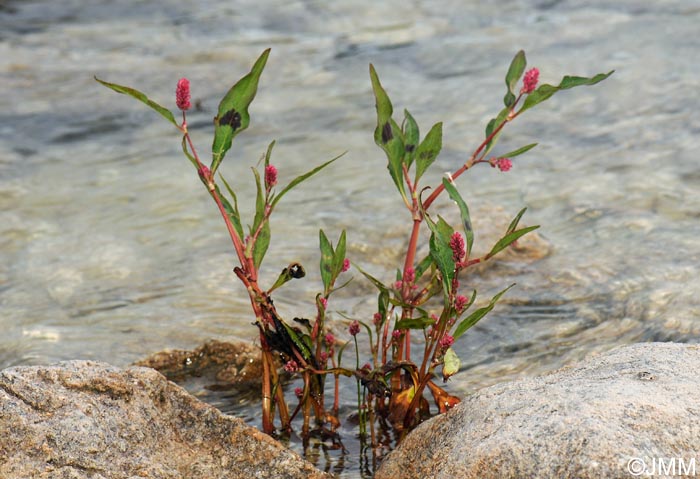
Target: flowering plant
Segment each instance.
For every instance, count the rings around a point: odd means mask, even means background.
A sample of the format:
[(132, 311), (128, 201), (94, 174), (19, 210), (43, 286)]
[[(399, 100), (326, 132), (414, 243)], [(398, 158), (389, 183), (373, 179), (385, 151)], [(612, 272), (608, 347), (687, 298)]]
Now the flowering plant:
[[(412, 229), (403, 263), (393, 282), (381, 281), (354, 265), (378, 290), (377, 308), (370, 321), (352, 320), (347, 331), (352, 341), (340, 342), (329, 329), (328, 299), (344, 285), (336, 286), (338, 279), (352, 266), (346, 255), (346, 234), (343, 230), (334, 246), (323, 230), (319, 230), (322, 289), (315, 298), (316, 317), (313, 321), (295, 318), (294, 326), (280, 316), (271, 298), (274, 291), (292, 280), (302, 278), (306, 272), (301, 264), (293, 263), (282, 269), (274, 284), (266, 288), (259, 284), (259, 271), (271, 239), (270, 218), (278, 203), (290, 190), (340, 158), (328, 160), (278, 189), (278, 168), (270, 162), (275, 141), (266, 149), (262, 173), (253, 167), (256, 195), (252, 226), (244, 230), (235, 190), (217, 170), (237, 135), (250, 125), (249, 107), (256, 94), (259, 80), (269, 55), (269, 48), (257, 59), (250, 72), (233, 85), (220, 102), (214, 126), (211, 163), (205, 166), (189, 135), (186, 112), (191, 108), (189, 80), (182, 78), (176, 85), (176, 103), (183, 117), (178, 122), (171, 111), (131, 88), (95, 79), (115, 91), (132, 96), (160, 113), (182, 133), (182, 149), (215, 203), (229, 233), (238, 262), (234, 272), (247, 290), (258, 329), (262, 354), (262, 425), (264, 432), (273, 433), (276, 412), (283, 431), (289, 431), (295, 416), (301, 411), (305, 438), (311, 433), (311, 417), (320, 430), (333, 434), (339, 423), (339, 376), (356, 379), (360, 437), (368, 437), (376, 444), (374, 425), (377, 416), (387, 419), (398, 430), (407, 431), (430, 413), (425, 394), (427, 388), (441, 414), (460, 401), (434, 382), (439, 371), (444, 381), (459, 371), (460, 361), (452, 345), (491, 310), (512, 285), (495, 294), (485, 306), (472, 310), (477, 292), (466, 295), (460, 293), (460, 276), (472, 266), (488, 260), (539, 226), (518, 227), (525, 210), (521, 210), (489, 252), (482, 256), (472, 255), (474, 236), (468, 206), (454, 184), (463, 173), (479, 164), (488, 164), (506, 173), (513, 167), (513, 159), (535, 147), (536, 142), (497, 156), (489, 156), (505, 126), (558, 91), (584, 85), (593, 85), (610, 76), (613, 72), (586, 77), (565, 76), (558, 85), (539, 84), (539, 69), (526, 70), (526, 57), (522, 50), (514, 56), (505, 78), (504, 108), (487, 124), (484, 138), (467, 160), (429, 193), (420, 182), (442, 149), (442, 123), (435, 124), (421, 141), (418, 124), (406, 109), (401, 126), (393, 118), (393, 106), (372, 64), (369, 75), (376, 102), (377, 124), (374, 133), (375, 143), (386, 153), (388, 172), (412, 219)], [(444, 192), (458, 205), (461, 221), (458, 229), (430, 211), (432, 203)], [(304, 386), (294, 389), (299, 403), (290, 411), (284, 396), (280, 370), (301, 377)], [(417, 259), (419, 234), (424, 224), (429, 230), (429, 254)], [(358, 338), (364, 329), (367, 335), (371, 360), (361, 366)], [(343, 351), (350, 343), (355, 345), (355, 366), (342, 366)], [(334, 377), (334, 403), (329, 409), (325, 400), (326, 377)], [(437, 297), (439, 314), (429, 314), (425, 304)], [(422, 354), (411, 354), (418, 344)]]

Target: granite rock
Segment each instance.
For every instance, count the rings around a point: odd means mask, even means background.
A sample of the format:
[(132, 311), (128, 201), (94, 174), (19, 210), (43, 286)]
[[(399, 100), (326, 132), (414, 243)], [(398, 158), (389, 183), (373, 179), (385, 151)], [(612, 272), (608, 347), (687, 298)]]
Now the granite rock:
[(641, 474), (658, 477), (700, 470), (700, 345), (668, 343), (646, 343), (620, 347), (544, 376), (519, 380), (485, 388), (470, 396), (448, 413), (430, 419), (409, 434), (397, 449), (388, 455), (376, 475), (376, 479), (399, 478), (572, 478), (628, 478)]
[(214, 408), (199, 401), (152, 369), (141, 367), (122, 369), (103, 363), (87, 361), (69, 361), (50, 366), (13, 367), (0, 372), (0, 478), (64, 478), (107, 479), (148, 477), (161, 479), (180, 478), (321, 478), (327, 476), (268, 436), (247, 425), (240, 419), (224, 415)]

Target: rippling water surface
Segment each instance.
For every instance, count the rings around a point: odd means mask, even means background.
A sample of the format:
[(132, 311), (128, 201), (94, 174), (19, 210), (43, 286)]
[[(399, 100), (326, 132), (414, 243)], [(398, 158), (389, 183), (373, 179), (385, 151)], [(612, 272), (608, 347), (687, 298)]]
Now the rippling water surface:
[[(221, 96), (267, 46), (273, 50), (252, 109), (252, 127), (236, 139), (223, 167), (243, 199), (253, 192), (250, 170), (271, 139), (278, 139), (273, 159), (283, 184), (310, 167), (348, 150), (344, 158), (282, 202), (273, 224), (273, 244), (266, 260), (268, 279), (292, 259), (304, 263), (310, 276), (282, 291), (276, 302), (287, 315), (312, 315), (311, 302), (319, 287), (316, 246), (319, 226), (335, 237), (347, 228), (352, 258), (386, 280), (411, 227), (383, 166), (386, 160), (371, 138), (376, 115), (366, 67), (373, 62), (398, 111), (407, 106), (426, 132), (435, 121), (445, 121), (443, 152), (429, 181), (435, 185), (443, 172), (456, 169), (479, 143), (485, 123), (500, 109), (505, 71), (515, 51), (525, 48), (531, 66), (539, 66), (543, 82), (555, 83), (565, 74), (591, 75), (615, 69), (617, 73), (600, 85), (563, 92), (521, 118), (503, 135), (501, 153), (538, 140), (539, 147), (517, 160), (511, 173), (478, 167), (457, 184), (484, 224), (495, 207), (511, 215), (527, 205), (526, 222), (539, 225), (550, 254), (537, 261), (501, 261), (468, 282), (487, 298), (514, 280), (519, 286), (457, 346), (464, 366), (451, 383), (451, 391), (464, 395), (489, 384), (550, 371), (594, 352), (638, 341), (697, 342), (700, 337), (700, 239), (700, 125), (697, 95), (700, 71), (700, 9), (695, 1), (450, 1), (402, 2), (240, 1), (45, 1), (0, 1), (0, 328), (0, 367), (86, 357), (125, 365), (163, 348), (192, 348), (207, 339), (254, 339), (246, 296), (231, 273), (234, 257), (221, 221), (180, 149), (178, 133), (143, 105), (98, 86), (92, 76), (140, 88), (162, 103), (173, 102), (176, 79), (188, 76), (199, 108), (188, 117), (196, 144), (205, 152), (211, 140), (211, 121)], [(371, 316), (375, 295), (358, 277), (344, 295), (333, 299), (332, 307), (355, 317)], [(341, 469), (347, 478), (361, 475), (357, 457), (347, 456), (343, 465), (319, 457), (319, 466)], [(236, 404), (230, 408), (257, 425), (257, 409)]]

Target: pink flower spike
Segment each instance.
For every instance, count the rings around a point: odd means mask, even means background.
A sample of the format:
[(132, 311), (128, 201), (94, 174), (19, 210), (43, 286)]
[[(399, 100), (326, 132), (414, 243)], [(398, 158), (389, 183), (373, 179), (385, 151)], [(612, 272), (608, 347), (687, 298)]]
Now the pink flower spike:
[(190, 99), (190, 81), (186, 78), (182, 78), (177, 82), (176, 93), (176, 104), (179, 109), (183, 111), (189, 110), (191, 106)]
[(460, 263), (465, 255), (465, 244), (464, 240), (462, 236), (459, 232), (454, 232), (451, 238), (450, 242), (450, 246), (453, 252), (453, 259), (455, 263)]
[(350, 334), (350, 335), (355, 336), (360, 332), (360, 325), (358, 321), (354, 320), (350, 325), (348, 330)]
[(440, 347), (445, 350), (452, 346), (454, 342), (454, 338), (446, 333), (441, 339), (439, 343)]
[(333, 346), (335, 343), (335, 338), (333, 334), (331, 333), (327, 333), (325, 337), (325, 341), (328, 346)]
[(303, 389), (299, 387), (296, 387), (294, 391), (296, 397), (301, 398), (303, 394)]
[(347, 258), (345, 258), (343, 262), (343, 266), (342, 267), (341, 272), (345, 272), (349, 270), (351, 265), (350, 262), (351, 261)]
[(466, 297), (462, 295), (458, 295), (455, 299), (455, 309), (458, 313), (462, 313), (468, 301)]
[(539, 70), (536, 68), (532, 68), (525, 73), (523, 80), (523, 86), (520, 93), (524, 93), (528, 94), (535, 90), (538, 82), (539, 76)]
[(404, 274), (404, 278), (406, 282), (411, 283), (415, 280), (415, 272), (414, 268), (410, 267), (409, 267), (405, 270)]
[(298, 369), (298, 364), (293, 360), (289, 360), (284, 366), (284, 370), (289, 373), (293, 373), (297, 371)]
[(512, 162), (510, 159), (506, 158), (498, 158), (495, 163), (498, 168), (503, 172), (505, 172), (509, 171), (512, 167)]
[(277, 185), (277, 170), (275, 166), (271, 165), (267, 165), (265, 168), (265, 183), (268, 188)]
[(375, 325), (379, 325), (380, 324), (382, 320), (382, 316), (379, 312), (375, 312), (373, 316), (373, 322)]

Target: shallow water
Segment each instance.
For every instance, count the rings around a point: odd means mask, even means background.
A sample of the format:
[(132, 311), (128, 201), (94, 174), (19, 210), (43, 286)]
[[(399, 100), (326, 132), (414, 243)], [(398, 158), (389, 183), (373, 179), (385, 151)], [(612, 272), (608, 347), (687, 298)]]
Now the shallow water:
[[(0, 367), (90, 357), (123, 366), (163, 348), (192, 348), (209, 338), (254, 339), (246, 296), (231, 272), (234, 257), (221, 222), (180, 148), (178, 132), (143, 105), (99, 86), (92, 76), (142, 89), (162, 104), (171, 101), (177, 78), (188, 76), (200, 108), (188, 117), (199, 151), (207, 151), (217, 100), (267, 46), (273, 49), (253, 107), (251, 128), (237, 138), (222, 168), (244, 199), (253, 189), (249, 170), (272, 139), (278, 139), (273, 158), (283, 184), (314, 165), (348, 150), (344, 158), (282, 201), (273, 229), (273, 244), (265, 262), (268, 280), (290, 261), (302, 261), (310, 275), (279, 293), (276, 302), (287, 315), (312, 315), (311, 303), (320, 285), (316, 271), (318, 227), (334, 237), (347, 228), (352, 258), (378, 276), (404, 246), (410, 225), (383, 167), (386, 160), (371, 138), (376, 115), (366, 65), (373, 62), (398, 111), (407, 106), (425, 132), (435, 121), (444, 121), (444, 149), (428, 182), (435, 185), (443, 171), (455, 170), (479, 142), (485, 123), (500, 109), (504, 74), (515, 51), (525, 48), (530, 65), (540, 67), (543, 82), (555, 83), (565, 74), (591, 75), (615, 69), (616, 73), (600, 85), (563, 92), (516, 121), (501, 139), (501, 153), (537, 140), (539, 147), (517, 160), (508, 175), (488, 168), (476, 169), (457, 183), (471, 206), (486, 213), (493, 204), (512, 214), (527, 205), (526, 223), (542, 225), (541, 234), (551, 244), (551, 254), (538, 262), (497, 264), (474, 282), (485, 299), (513, 281), (519, 284), (457, 347), (464, 364), (449, 389), (463, 395), (489, 384), (553, 370), (595, 352), (638, 341), (697, 342), (700, 337), (700, 280), (695, 269), (700, 259), (700, 122), (696, 113), (700, 52), (700, 9), (694, 1), (628, 1), (369, 2), (202, 1), (195, 6), (167, 0), (140, 2), (0, 1), (0, 329)], [(330, 305), (355, 317), (370, 317), (376, 295), (359, 279)], [(320, 467), (341, 468), (345, 477), (360, 476), (358, 458), (350, 454), (339, 467), (337, 457), (317, 459)], [(257, 424), (257, 408), (218, 403)], [(338, 332), (345, 327), (336, 315)]]

